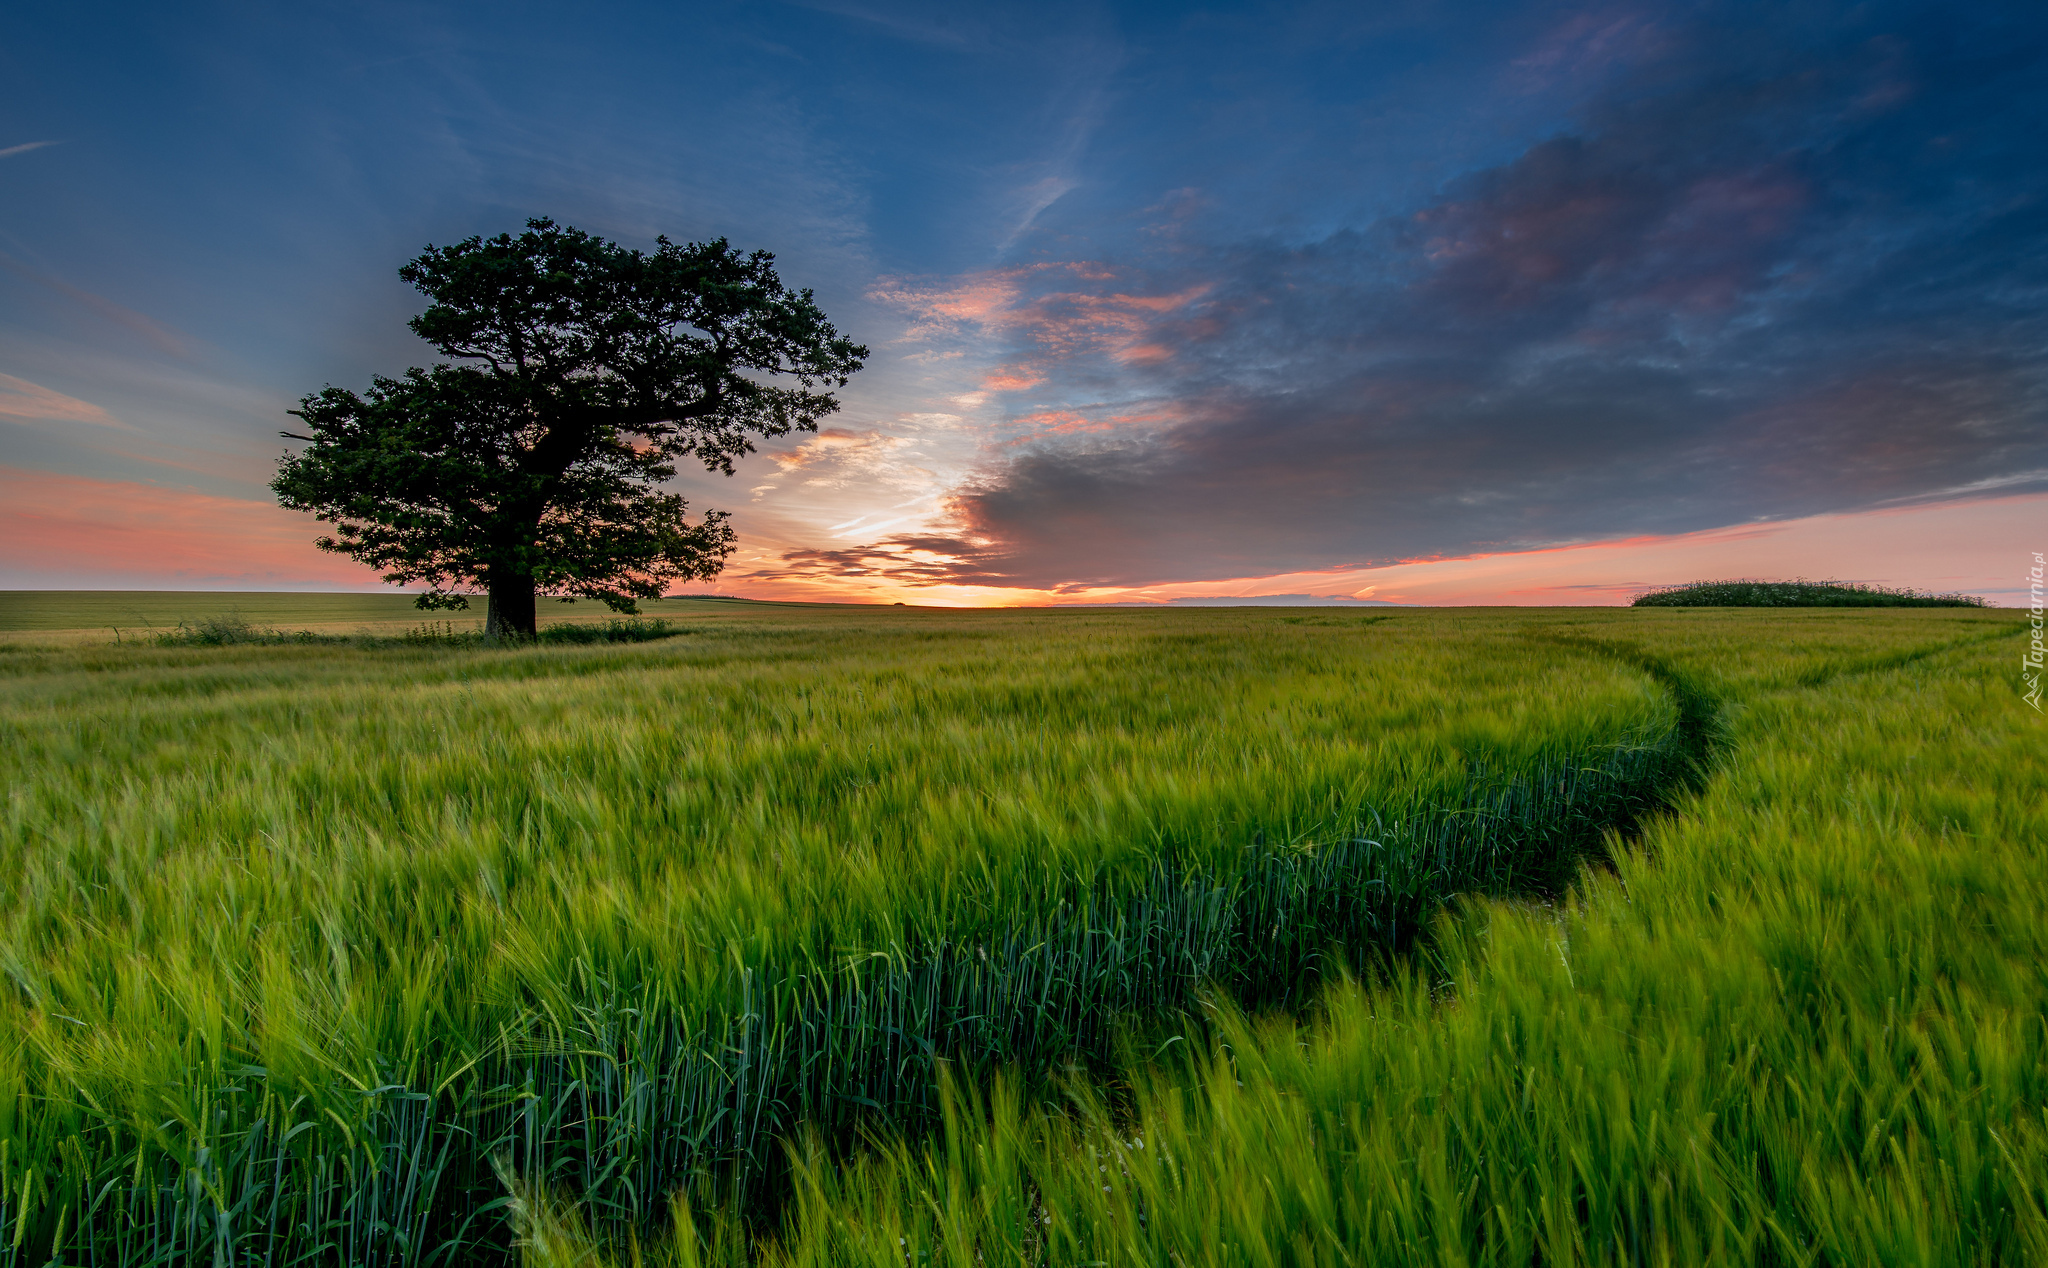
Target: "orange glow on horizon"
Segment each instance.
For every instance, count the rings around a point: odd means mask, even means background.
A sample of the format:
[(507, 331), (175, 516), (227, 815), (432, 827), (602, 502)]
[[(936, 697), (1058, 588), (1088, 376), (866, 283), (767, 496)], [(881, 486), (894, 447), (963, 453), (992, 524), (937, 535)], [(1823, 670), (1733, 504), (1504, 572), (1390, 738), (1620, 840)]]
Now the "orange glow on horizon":
[(1988, 596), (2017, 593), (2016, 568), (2048, 519), (2048, 494), (1883, 509), (1735, 526), (1678, 535), (1646, 535), (1533, 549), (1403, 561), (1371, 567), (1344, 567), (1200, 582), (1094, 587), (1073, 591), (958, 585), (910, 585), (879, 577), (822, 577), (705, 585), (704, 590), (763, 598), (841, 602), (889, 602), (958, 607), (1060, 606), (1128, 602), (1161, 604), (1171, 599), (1297, 594), (1424, 606), (1589, 606), (1626, 604), (1633, 595), (1654, 586), (1742, 576), (1827, 578)]
[[(744, 547), (723, 578), (684, 590), (765, 599), (968, 607), (1052, 606), (1288, 594), (1421, 605), (1614, 605), (1651, 586), (1734, 576), (1832, 578), (2008, 598), (2024, 590), (2017, 578), (2048, 521), (2048, 495), (2033, 494), (1742, 525), (1682, 535), (1633, 537), (1550, 547), (1206, 581), (1056, 590), (956, 584), (921, 585), (890, 577), (885, 566), (867, 575), (743, 579), (741, 575), (794, 550), (817, 548), (821, 535), (785, 522), (774, 535), (743, 530)], [(11, 587), (381, 589), (372, 571), (311, 545), (322, 525), (267, 501), (224, 497), (176, 488), (0, 467), (0, 561)], [(918, 549), (901, 558), (944, 561), (944, 556)]]

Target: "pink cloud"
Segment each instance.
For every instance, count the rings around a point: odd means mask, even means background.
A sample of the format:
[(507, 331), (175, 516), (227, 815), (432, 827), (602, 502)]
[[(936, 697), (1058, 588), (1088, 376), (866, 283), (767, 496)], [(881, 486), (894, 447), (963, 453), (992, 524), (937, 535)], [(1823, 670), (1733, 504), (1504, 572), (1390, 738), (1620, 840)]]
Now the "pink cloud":
[(1070, 410), (1049, 410), (1015, 418), (1013, 425), (1023, 430), (1021, 434), (1005, 443), (1010, 446), (1022, 445), (1049, 435), (1066, 435), (1115, 430), (1116, 420), (1092, 418), (1085, 414)]
[(771, 455), (773, 461), (785, 471), (829, 465), (847, 466), (865, 470), (893, 461), (892, 454), (909, 443), (905, 438), (876, 431), (858, 431), (841, 428), (826, 428), (803, 440), (795, 449)]
[(1015, 391), (1028, 389), (1044, 382), (1043, 376), (1034, 370), (1024, 367), (1011, 367), (1000, 369), (986, 377), (980, 386), (983, 391)]
[(1169, 407), (1131, 412), (1103, 413), (1105, 407), (1097, 405), (1039, 411), (1014, 418), (1009, 425), (1018, 433), (1002, 443), (1004, 447), (1015, 447), (1050, 437), (1125, 430), (1144, 431), (1183, 420), (1179, 412)]
[[(1098, 354), (1126, 360), (1158, 359), (1161, 351), (1147, 341), (1158, 319), (1184, 308), (1208, 292), (1207, 285), (1197, 285), (1172, 294), (1149, 295), (1120, 290), (1101, 293), (1078, 284), (1115, 282), (1117, 273), (1093, 261), (1037, 264), (971, 274), (944, 285), (930, 286), (892, 282), (871, 292), (871, 297), (909, 309), (916, 321), (908, 337), (922, 338), (971, 326), (986, 332), (1020, 336), (1055, 358)], [(1015, 370), (1002, 370), (995, 375), (1024, 377)], [(987, 386), (1000, 390), (1014, 390), (997, 386), (993, 378)]]
[(0, 374), (0, 417), (28, 420), (83, 422), (120, 428), (127, 426), (100, 407), (10, 375)]
[(1123, 362), (1137, 364), (1148, 364), (1160, 362), (1171, 358), (1173, 354), (1172, 350), (1164, 345), (1153, 343), (1145, 343), (1125, 347), (1117, 351), (1116, 358)]

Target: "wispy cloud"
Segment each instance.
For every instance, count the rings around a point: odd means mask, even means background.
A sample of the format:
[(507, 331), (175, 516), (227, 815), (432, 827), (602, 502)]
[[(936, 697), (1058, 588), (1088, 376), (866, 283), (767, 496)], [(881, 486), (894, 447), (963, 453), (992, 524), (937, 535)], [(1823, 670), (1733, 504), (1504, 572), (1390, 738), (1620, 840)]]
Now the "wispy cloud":
[(1067, 175), (1050, 175), (1030, 184), (1019, 190), (1017, 196), (1023, 205), (1021, 215), (1010, 229), (998, 242), (998, 249), (1007, 250), (1031, 228), (1041, 213), (1076, 187), (1077, 182)]
[(24, 379), (0, 373), (0, 417), (24, 420), (75, 422), (127, 429), (127, 425), (97, 405), (46, 388)]
[(7, 158), (63, 143), (56, 140), (46, 140), (19, 144), (4, 148), (0, 148), (0, 159)]
[(188, 340), (152, 319), (103, 297), (73, 285), (56, 276), (36, 270), (1, 252), (0, 264), (18, 275), (66, 297), (102, 319), (135, 335), (157, 350), (177, 358), (187, 358), (193, 353)]
[(882, 278), (868, 296), (911, 314), (914, 323), (904, 337), (919, 341), (948, 335), (975, 334), (1005, 340), (1023, 357), (992, 375), (986, 386), (998, 390), (1015, 390), (1043, 379), (1044, 359), (1068, 361), (1093, 356), (1120, 360), (1147, 359), (1146, 345), (1160, 321), (1203, 298), (1210, 285), (1200, 280), (1166, 293), (1142, 293), (1148, 280), (1141, 271), (1087, 260), (1040, 263), (981, 271), (949, 280)]

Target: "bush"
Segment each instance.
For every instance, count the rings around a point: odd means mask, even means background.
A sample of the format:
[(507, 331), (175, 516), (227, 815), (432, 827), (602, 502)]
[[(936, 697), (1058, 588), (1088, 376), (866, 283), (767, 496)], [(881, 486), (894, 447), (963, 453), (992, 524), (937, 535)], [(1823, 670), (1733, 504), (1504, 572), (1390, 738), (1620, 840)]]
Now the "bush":
[(1736, 579), (1696, 582), (1637, 594), (1631, 606), (1716, 607), (1988, 607), (1984, 598), (1959, 594), (1939, 594), (1830, 581)]
[(214, 647), (241, 644), (334, 644), (348, 641), (344, 636), (319, 634), (305, 630), (290, 632), (255, 625), (239, 613), (232, 611), (223, 615), (205, 618), (190, 624), (181, 620), (175, 629), (155, 632), (154, 639), (159, 646), (199, 646)]
[(403, 643), (410, 646), (449, 647), (472, 647), (482, 644), (482, 634), (480, 629), (458, 629), (453, 623), (444, 621), (427, 623), (407, 629), (401, 637)]

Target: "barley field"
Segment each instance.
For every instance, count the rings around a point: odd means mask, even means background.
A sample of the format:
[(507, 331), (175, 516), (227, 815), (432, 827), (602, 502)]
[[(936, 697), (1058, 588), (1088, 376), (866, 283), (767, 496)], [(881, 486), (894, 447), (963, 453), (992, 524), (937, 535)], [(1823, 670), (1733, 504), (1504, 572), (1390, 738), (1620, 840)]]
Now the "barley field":
[[(960, 611), (669, 601), (650, 640), (490, 648), (402, 615), (176, 599), (137, 637), (95, 631), (108, 603), (0, 600), (0, 749), (7, 782), (0, 857), (0, 1265), (629, 1263), (1020, 1264), (2026, 1263), (2048, 1261), (2048, 827), (2039, 718), (2018, 696), (2019, 614), (1982, 609)], [(328, 640), (164, 638), (213, 620), (223, 630), (352, 629)]]

